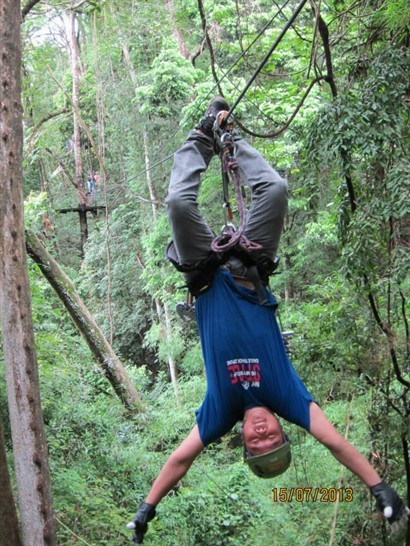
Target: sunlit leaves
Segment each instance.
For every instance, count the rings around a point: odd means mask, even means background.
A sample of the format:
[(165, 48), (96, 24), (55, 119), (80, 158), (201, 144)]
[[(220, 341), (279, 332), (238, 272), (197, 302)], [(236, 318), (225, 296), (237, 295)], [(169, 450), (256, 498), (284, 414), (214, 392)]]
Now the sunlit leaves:
[(166, 117), (177, 113), (180, 106), (181, 102), (189, 97), (192, 87), (197, 78), (191, 63), (183, 58), (179, 53), (176, 47), (176, 44), (171, 41), (164, 41), (163, 48), (153, 62), (151, 68), (143, 78), (147, 82), (136, 89), (136, 95), (137, 99), (140, 104), (140, 113), (146, 115), (151, 114), (161, 117)]

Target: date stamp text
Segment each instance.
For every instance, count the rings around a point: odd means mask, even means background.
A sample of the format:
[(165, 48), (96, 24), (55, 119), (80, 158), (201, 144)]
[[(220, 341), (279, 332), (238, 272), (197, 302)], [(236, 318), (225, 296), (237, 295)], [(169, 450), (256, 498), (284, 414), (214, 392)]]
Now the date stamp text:
[(282, 487), (280, 488), (272, 488), (273, 502), (279, 502), (283, 503), (290, 502), (353, 502), (353, 492), (352, 488), (331, 488), (293, 487), (290, 488)]

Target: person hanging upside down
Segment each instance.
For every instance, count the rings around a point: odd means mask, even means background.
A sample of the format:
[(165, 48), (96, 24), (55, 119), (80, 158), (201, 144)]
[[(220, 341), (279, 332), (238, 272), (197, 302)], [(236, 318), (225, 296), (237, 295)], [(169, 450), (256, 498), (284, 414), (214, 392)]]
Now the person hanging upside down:
[[(394, 489), (385, 483), (366, 459), (332, 425), (299, 378), (287, 355), (275, 315), (277, 301), (265, 286), (262, 301), (254, 283), (267, 283), (266, 274), (278, 248), (288, 201), (287, 183), (249, 143), (233, 132), (234, 154), (239, 169), (252, 193), (252, 204), (244, 232), (246, 240), (256, 243), (250, 257), (243, 259), (244, 251), (238, 248), (224, 257), (210, 250), (216, 236), (200, 214), (197, 201), (202, 174), (207, 168), (217, 149), (214, 130), (220, 112), (230, 110), (224, 98), (214, 97), (201, 122), (175, 155), (167, 199), (168, 215), (174, 241), (168, 252), (172, 262), (183, 272), (188, 285), (196, 297), (195, 312), (206, 371), (207, 389), (204, 401), (196, 414), (196, 423), (188, 436), (168, 459), (128, 528), (134, 530), (133, 541), (141, 545), (150, 521), (156, 516), (156, 506), (187, 472), (203, 448), (229, 432), (238, 421), (242, 421), (242, 435), (244, 446), (244, 461), (255, 474), (262, 478), (272, 478), (287, 470), (291, 461), (290, 443), (277, 417), (301, 426), (327, 448), (337, 460), (354, 473), (367, 485), (376, 499), (379, 510), (383, 512), (394, 530), (405, 525), (409, 512)], [(260, 276), (255, 280), (255, 265)]]

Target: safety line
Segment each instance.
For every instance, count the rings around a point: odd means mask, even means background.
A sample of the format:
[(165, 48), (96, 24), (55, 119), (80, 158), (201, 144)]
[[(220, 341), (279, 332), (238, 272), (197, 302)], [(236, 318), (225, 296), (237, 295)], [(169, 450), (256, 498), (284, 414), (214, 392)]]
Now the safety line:
[[(278, 7), (275, 14), (265, 25), (254, 39), (241, 54), (236, 60), (221, 77), (204, 99), (198, 107), (198, 111), (203, 103), (207, 100), (208, 97), (212, 95), (218, 87), (220, 83), (224, 80), (240, 61), (259, 39), (264, 34), (267, 29), (280, 14), (283, 14), (283, 9), (289, 4), (290, 0), (286, 0), (283, 6)], [(129, 182), (135, 179), (151, 170), (155, 167), (160, 165), (173, 157), (175, 153), (173, 153), (153, 164), (147, 169), (146, 168), (132, 177), (126, 179), (123, 183)], [(180, 127), (168, 141), (173, 140), (180, 130)], [(235, 107), (236, 107), (239, 101), (235, 102)], [(260, 70), (259, 68), (257, 74)], [(269, 118), (269, 116), (265, 116)]]
[(228, 118), (231, 115), (242, 99), (256, 78), (259, 73), (265, 65), (274, 51), (281, 41), (290, 27), (296, 19), (303, 8), (307, 2), (307, 0), (302, 0), (302, 1), (297, 8), (294, 13), (287, 22), (285, 26), (264, 58), (257, 69), (247, 83), (244, 89), (230, 109), (228, 114)]
[(233, 69), (256, 42), (264, 33), (267, 29), (273, 22), (279, 14), (280, 14), (290, 1), (291, 0), (286, 0), (283, 6), (278, 8), (278, 10), (272, 18), (265, 25), (255, 38), (241, 54), (238, 58), (233, 64), (222, 76), (215, 85), (210, 93), (211, 95), (214, 91), (224, 79)]

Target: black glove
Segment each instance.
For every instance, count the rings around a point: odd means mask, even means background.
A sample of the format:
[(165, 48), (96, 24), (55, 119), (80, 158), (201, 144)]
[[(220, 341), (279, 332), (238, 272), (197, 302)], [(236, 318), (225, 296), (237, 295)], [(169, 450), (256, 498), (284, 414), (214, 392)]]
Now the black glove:
[(144, 536), (147, 531), (148, 527), (148, 523), (156, 516), (156, 510), (154, 505), (143, 502), (139, 508), (132, 522), (128, 523), (126, 528), (134, 530), (133, 542), (137, 544), (142, 544)]
[(410, 510), (405, 506), (395, 490), (382, 481), (378, 484), (370, 488), (370, 490), (376, 500), (378, 508), (385, 516), (391, 526), (392, 532), (397, 532), (406, 525), (407, 520)]

